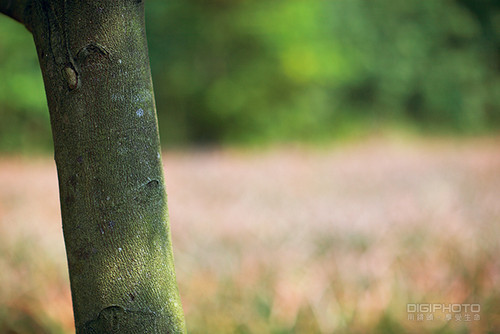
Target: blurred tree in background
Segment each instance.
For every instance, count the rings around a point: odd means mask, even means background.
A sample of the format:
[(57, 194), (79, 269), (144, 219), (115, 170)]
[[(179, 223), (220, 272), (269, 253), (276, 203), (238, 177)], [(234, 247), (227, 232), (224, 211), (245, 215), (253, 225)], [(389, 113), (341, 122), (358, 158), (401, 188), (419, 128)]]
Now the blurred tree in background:
[[(150, 0), (146, 6), (150, 52), (162, 140), (169, 145), (195, 144), (258, 143), (290, 141), (322, 141), (395, 127), (428, 133), (483, 134), (500, 129), (500, 3), (495, 0), (392, 1), (388, 0), (292, 0), (254, 1)], [(47, 149), (52, 147), (48, 114), (33, 43), (24, 28), (5, 17), (0, 18), (0, 151)]]

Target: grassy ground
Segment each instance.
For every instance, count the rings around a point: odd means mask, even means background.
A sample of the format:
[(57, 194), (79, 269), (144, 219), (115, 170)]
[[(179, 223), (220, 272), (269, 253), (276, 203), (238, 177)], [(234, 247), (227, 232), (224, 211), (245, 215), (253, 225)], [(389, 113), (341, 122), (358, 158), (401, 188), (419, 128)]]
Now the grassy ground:
[[(248, 152), (229, 150), (164, 153), (171, 222), (179, 285), (189, 333), (500, 333), (500, 139), (460, 141), (416, 141), (406, 142), (371, 140), (360, 144), (318, 149), (283, 148)], [(51, 158), (0, 158), (0, 333), (71, 333), (73, 329), (71, 303), (60, 221), (56, 172)], [(480, 312), (423, 312), (407, 313), (407, 303), (480, 304)]]

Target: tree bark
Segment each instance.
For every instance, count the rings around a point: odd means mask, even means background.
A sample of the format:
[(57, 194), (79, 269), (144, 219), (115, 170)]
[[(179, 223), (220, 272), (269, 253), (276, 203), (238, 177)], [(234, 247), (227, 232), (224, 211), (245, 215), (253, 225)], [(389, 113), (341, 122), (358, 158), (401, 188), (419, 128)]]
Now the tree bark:
[(23, 23), (33, 34), (44, 79), (52, 127), (59, 184), (64, 236), (68, 261), (76, 329), (76, 333), (185, 333), (185, 325), (176, 282), (168, 219), (166, 197), (155, 107), (146, 40), (143, 1), (137, 0), (0, 0), (0, 11)]

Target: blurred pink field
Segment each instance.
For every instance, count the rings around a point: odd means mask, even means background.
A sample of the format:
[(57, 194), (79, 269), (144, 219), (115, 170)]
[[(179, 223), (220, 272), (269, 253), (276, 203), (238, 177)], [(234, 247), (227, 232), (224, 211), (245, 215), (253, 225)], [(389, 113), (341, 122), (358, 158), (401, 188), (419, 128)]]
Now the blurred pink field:
[[(167, 189), (179, 287), (190, 333), (454, 333), (491, 333), (500, 331), (500, 251), (500, 139), (461, 141), (408, 141), (371, 140), (365, 143), (319, 149), (285, 148), (246, 152), (231, 150), (164, 152)], [(50, 158), (0, 158), (0, 333), (69, 333), (73, 331), (71, 303), (60, 220), (56, 170)], [(464, 312), (448, 321), (442, 313), (412, 319), (407, 311), (407, 303), (480, 304), (479, 317), (469, 319)]]

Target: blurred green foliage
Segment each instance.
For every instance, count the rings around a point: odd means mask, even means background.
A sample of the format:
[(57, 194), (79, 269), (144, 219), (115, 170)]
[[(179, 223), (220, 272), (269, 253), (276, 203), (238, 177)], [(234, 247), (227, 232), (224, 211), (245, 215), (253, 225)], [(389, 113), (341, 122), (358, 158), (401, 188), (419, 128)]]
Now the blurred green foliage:
[[(230, 0), (150, 0), (146, 3), (148, 36), (162, 140), (171, 145), (198, 143), (258, 143), (288, 141), (321, 141), (355, 135), (368, 131), (380, 131), (394, 126), (429, 133), (482, 134), (500, 129), (500, 3), (495, 0), (392, 1), (388, 0), (274, 0), (270, 1)], [(5, 17), (0, 17), (0, 150), (50, 147), (50, 129), (40, 74), (30, 36), (22, 26)]]
[(51, 138), (49, 118), (41, 73), (38, 63), (35, 47), (31, 36), (22, 25), (0, 14), (0, 151), (24, 151), (36, 149), (50, 149), (52, 144)]

